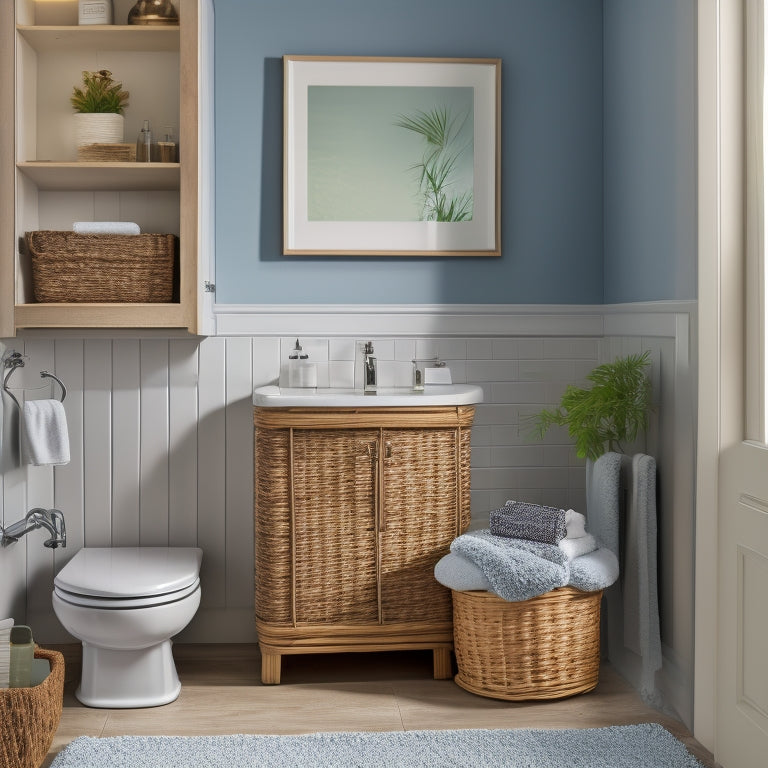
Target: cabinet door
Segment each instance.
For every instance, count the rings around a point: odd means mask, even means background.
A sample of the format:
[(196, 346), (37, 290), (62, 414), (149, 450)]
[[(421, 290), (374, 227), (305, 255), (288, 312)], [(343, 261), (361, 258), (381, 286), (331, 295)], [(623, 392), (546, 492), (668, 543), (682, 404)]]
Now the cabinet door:
[(380, 501), (380, 566), (382, 622), (451, 620), (451, 593), (434, 579), (434, 565), (447, 552), (458, 531), (460, 506), (463, 497), (459, 480), (458, 429), (440, 429), (386, 430), (383, 435), (383, 497)]
[(295, 616), (297, 623), (376, 623), (378, 619), (378, 599), (376, 561), (375, 496), (378, 430), (297, 430), (293, 432), (292, 465), (294, 550)]

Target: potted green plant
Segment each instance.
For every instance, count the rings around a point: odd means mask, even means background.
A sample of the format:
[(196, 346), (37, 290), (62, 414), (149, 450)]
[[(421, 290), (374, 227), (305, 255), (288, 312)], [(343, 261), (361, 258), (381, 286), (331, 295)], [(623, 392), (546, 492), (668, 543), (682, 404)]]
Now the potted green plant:
[(123, 89), (122, 83), (114, 81), (109, 70), (104, 69), (97, 71), (82, 71), (82, 87), (75, 86), (70, 101), (75, 111), (75, 121), (76, 143), (78, 147), (89, 144), (104, 143), (122, 143), (124, 136), (124, 110), (128, 103), (129, 93)]
[(566, 426), (570, 436), (575, 442), (576, 452), (579, 457), (594, 460), (607, 451), (623, 452), (623, 446), (632, 443), (648, 426), (649, 414), (651, 410), (651, 384), (645, 372), (650, 363), (648, 351), (641, 354), (633, 354), (598, 366), (586, 377), (593, 385), (588, 388), (581, 388), (571, 385), (567, 387), (557, 408), (543, 410), (534, 417), (534, 435), (541, 439), (551, 426)]

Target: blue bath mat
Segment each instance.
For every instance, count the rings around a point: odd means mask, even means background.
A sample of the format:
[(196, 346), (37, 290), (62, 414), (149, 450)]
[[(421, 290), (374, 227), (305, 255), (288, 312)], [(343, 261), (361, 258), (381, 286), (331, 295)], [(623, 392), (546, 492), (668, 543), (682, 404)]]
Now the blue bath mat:
[(468, 730), (326, 733), (295, 736), (249, 736), (152, 737), (130, 736), (102, 738), (78, 737), (53, 760), (51, 768), (228, 768), (347, 768), (381, 766), (388, 768), (446, 768), (450, 767), (517, 768), (703, 768), (681, 742), (659, 725), (654, 723), (590, 729), (540, 730), (527, 729), (505, 730), (472, 729)]

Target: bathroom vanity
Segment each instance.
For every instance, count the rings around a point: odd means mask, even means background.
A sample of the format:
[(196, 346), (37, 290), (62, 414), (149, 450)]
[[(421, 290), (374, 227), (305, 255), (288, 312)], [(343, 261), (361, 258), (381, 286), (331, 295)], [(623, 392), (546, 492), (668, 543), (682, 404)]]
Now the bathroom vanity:
[(262, 683), (279, 684), (283, 654), (420, 649), (433, 649), (435, 678), (450, 678), (453, 640), (450, 592), (434, 579), (433, 568), (455, 537), (467, 529), (470, 519), (470, 439), (475, 403), (482, 401), (482, 389), (467, 385), (430, 386), (424, 392), (381, 390), (374, 396), (351, 390), (287, 390), (269, 386), (254, 391), (255, 485), (255, 610), (262, 660)]

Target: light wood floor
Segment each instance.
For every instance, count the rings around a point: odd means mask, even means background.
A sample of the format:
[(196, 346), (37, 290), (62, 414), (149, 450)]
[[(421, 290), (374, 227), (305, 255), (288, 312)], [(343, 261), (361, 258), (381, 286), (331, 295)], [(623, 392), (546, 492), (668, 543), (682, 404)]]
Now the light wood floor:
[(713, 756), (694, 740), (681, 723), (644, 705), (638, 696), (610, 666), (603, 666), (599, 685), (593, 692), (554, 702), (505, 703), (468, 693), (450, 681), (433, 681), (431, 652), (404, 652), (284, 656), (281, 686), (263, 686), (260, 682), (260, 660), (257, 647), (248, 645), (193, 646), (177, 645), (174, 651), (183, 688), (178, 699), (165, 707), (127, 710), (86, 709), (73, 696), (78, 674), (77, 655), (71, 648), (62, 648), (68, 661), (63, 715), (50, 752), (43, 766), (49, 766), (55, 754), (75, 736), (238, 734), (292, 734), (326, 731), (378, 731), (427, 729), (504, 728), (583, 728), (657, 721), (685, 743), (706, 768), (714, 768)]

